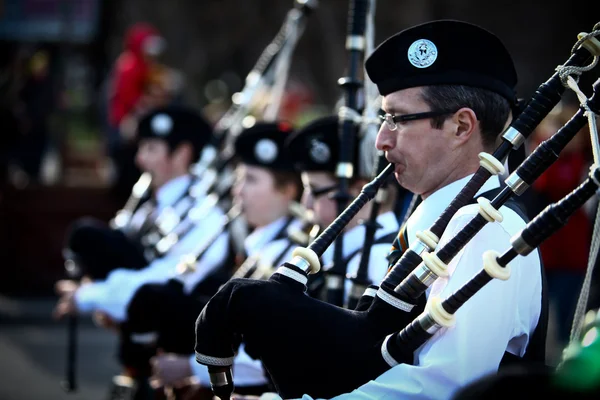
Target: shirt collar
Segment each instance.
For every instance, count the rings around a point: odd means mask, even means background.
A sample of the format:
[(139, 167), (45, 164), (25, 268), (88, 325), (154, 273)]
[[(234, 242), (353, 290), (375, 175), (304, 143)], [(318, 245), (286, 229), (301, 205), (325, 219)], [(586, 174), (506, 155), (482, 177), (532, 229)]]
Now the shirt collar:
[[(432, 193), (427, 199), (423, 200), (411, 215), (407, 222), (407, 230), (409, 243), (415, 239), (416, 232), (428, 230), (434, 224), (437, 219), (445, 210), (451, 202), (475, 174), (472, 174), (449, 184)], [(491, 176), (477, 192), (477, 195), (496, 188), (500, 187), (500, 182), (498, 176)]]
[(244, 241), (244, 247), (248, 256), (252, 256), (260, 250), (263, 246), (272, 241), (281, 230), (285, 224), (289, 216), (283, 216), (268, 225), (256, 228), (248, 235)]

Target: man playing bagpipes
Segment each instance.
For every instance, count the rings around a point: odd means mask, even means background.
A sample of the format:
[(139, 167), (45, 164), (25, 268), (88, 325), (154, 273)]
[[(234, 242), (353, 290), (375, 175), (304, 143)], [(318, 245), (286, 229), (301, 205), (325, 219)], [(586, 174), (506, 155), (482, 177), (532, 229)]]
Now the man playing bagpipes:
[[(491, 250), (502, 251), (526, 224), (526, 218), (516, 202), (502, 204), (497, 211), (482, 198), (492, 198), (501, 188), (499, 177), (493, 176), (482, 183), (475, 195), (477, 202), (462, 207), (450, 217), (441, 236), (434, 235), (428, 230), (479, 169), (484, 168), (494, 175), (502, 172), (503, 164), (491, 155), (497, 144), (498, 136), (509, 124), (516, 105), (516, 72), (510, 55), (500, 40), (491, 33), (475, 25), (457, 21), (444, 20), (422, 24), (398, 33), (382, 43), (366, 61), (366, 70), (382, 96), (383, 123), (377, 137), (376, 146), (394, 166), (395, 178), (402, 186), (423, 199), (393, 243), (390, 261), (393, 266), (410, 244), (421, 240), (433, 249), (445, 249), (469, 222), (478, 216), (495, 223), (486, 224), (446, 263), (435, 253), (423, 253), (423, 274), (391, 270), (379, 285), (378, 298), (411, 315), (419, 315), (423, 308), (418, 303), (424, 293), (427, 302), (426, 311), (439, 310), (431, 299), (445, 299), (480, 271), (484, 254)], [(409, 351), (398, 362), (387, 351), (387, 342), (375, 349), (389, 367), (385, 373), (355, 384), (355, 390), (332, 398), (365, 399), (369, 398), (448, 399), (461, 386), (513, 362), (544, 363), (547, 309), (542, 268), (538, 251), (534, 250), (512, 262), (512, 274), (508, 280), (493, 280), (462, 305), (449, 322), (433, 333), (423, 345)], [(249, 310), (234, 304), (242, 300), (243, 291), (254, 296), (260, 295), (248, 289), (244, 281), (226, 285), (204, 308), (197, 321), (196, 357), (199, 362), (213, 368), (215, 379), (227, 379), (223, 394), (231, 388), (228, 374), (220, 365), (226, 366), (228, 336), (222, 344), (217, 336), (229, 332), (256, 336), (261, 331), (237, 314)], [(330, 334), (334, 343), (314, 340), (304, 344), (297, 340), (279, 341), (281, 345), (295, 346), (291, 353), (298, 355), (305, 349), (317, 347), (324, 355), (306, 360), (299, 358), (285, 362), (286, 348), (280, 347), (275, 355), (263, 346), (273, 365), (286, 371), (295, 370), (298, 375), (278, 374), (289, 393), (298, 393), (303, 384), (310, 387), (307, 376), (298, 377), (302, 371), (315, 374), (322, 386), (312, 385), (313, 390), (331, 390), (322, 374), (324, 366), (330, 368), (346, 354), (370, 355), (357, 349), (372, 343), (356, 343), (356, 348), (342, 350), (335, 347), (337, 342), (348, 343), (347, 333), (362, 331), (350, 325)], [(294, 264), (281, 266), (282, 271), (305, 269), (310, 253)], [(263, 285), (265, 292), (276, 293), (285, 273), (268, 285)], [(281, 304), (269, 314), (284, 314), (287, 304)], [(312, 321), (309, 315), (290, 316), (289, 320)], [(399, 296), (418, 293), (413, 304)], [(348, 373), (361, 368), (360, 359), (348, 369)], [(410, 275), (410, 280), (391, 281), (400, 275)], [(232, 307), (219, 308), (222, 300), (230, 303)], [(322, 307), (329, 315), (334, 316), (336, 310)], [(298, 296), (297, 303), (309, 305)], [(323, 396), (305, 395), (306, 399)], [(339, 321), (352, 322), (350, 317)], [(257, 346), (263, 344), (257, 336)]]
[[(120, 230), (84, 221), (73, 229), (68, 240), (69, 251), (81, 270), (82, 282), (62, 281), (57, 284), (57, 290), (61, 296), (54, 311), (55, 318), (78, 314), (95, 314), (100, 324), (115, 325), (124, 319), (127, 305), (137, 288), (147, 282), (164, 281), (171, 275), (181, 257), (208, 238), (223, 213), (216, 208), (209, 213), (200, 221), (196, 221), (191, 228), (164, 256), (149, 262), (144, 258), (144, 250), (140, 240), (149, 229), (155, 226), (155, 220), (165, 210), (190, 195), (194, 179), (190, 171), (191, 165), (197, 161), (203, 147), (209, 140), (211, 133), (210, 125), (196, 112), (184, 107), (168, 107), (154, 110), (141, 120), (138, 130), (139, 143), (136, 160), (142, 169), (150, 174), (152, 185), (150, 198), (141, 204), (133, 215), (130, 223)], [(128, 361), (121, 359), (126, 366)]]

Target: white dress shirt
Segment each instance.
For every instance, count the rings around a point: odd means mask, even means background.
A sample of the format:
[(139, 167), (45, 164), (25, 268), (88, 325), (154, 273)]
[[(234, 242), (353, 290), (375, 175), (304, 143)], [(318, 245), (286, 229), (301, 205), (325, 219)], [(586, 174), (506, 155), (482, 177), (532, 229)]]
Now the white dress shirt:
[[(248, 257), (259, 257), (259, 264), (272, 264), (281, 253), (289, 245), (290, 241), (286, 238), (273, 240), (284, 225), (287, 217), (278, 219), (278, 220), (266, 226), (255, 229), (246, 239), (244, 243)], [(243, 342), (234, 358), (233, 369), (233, 378), (236, 386), (256, 386), (268, 384), (261, 362), (250, 357), (245, 351)], [(200, 383), (206, 385), (210, 383), (210, 378), (207, 367), (196, 362), (194, 354), (189, 358), (189, 362), (195, 377)], [(291, 246), (283, 257), (282, 262), (291, 260), (291, 254), (295, 246)], [(290, 224), (288, 229), (300, 228), (301, 221), (294, 219)]]
[[(119, 322), (125, 321), (127, 306), (137, 290), (143, 285), (149, 283), (162, 283), (173, 277), (176, 273), (176, 267), (182, 257), (205, 243), (217, 233), (223, 213), (219, 207), (215, 207), (200, 219), (195, 221), (194, 227), (177, 242), (166, 255), (153, 261), (144, 268), (139, 270), (120, 268), (113, 270), (106, 279), (82, 285), (75, 293), (75, 299), (78, 310), (82, 313), (89, 313), (96, 310), (105, 312), (112, 318)], [(156, 198), (165, 205), (166, 200), (176, 201), (179, 197), (168, 191), (159, 191)], [(180, 184), (185, 180), (177, 178), (178, 182), (174, 185), (166, 184), (163, 188), (181, 187)], [(201, 204), (204, 198), (200, 196), (195, 204)], [(211, 270), (203, 270), (204, 275), (208, 274)], [(165, 198), (165, 202), (160, 201)]]
[[(191, 175), (187, 174), (172, 179), (160, 187), (157, 191), (155, 197), (155, 207), (149, 212), (155, 217), (159, 215), (166, 207), (174, 206), (177, 201), (183, 197), (186, 193), (192, 180)], [(149, 216), (149, 214), (143, 205), (134, 212), (128, 230), (137, 231), (144, 223)]]
[[(414, 365), (400, 364), (350, 393), (333, 397), (338, 399), (450, 399), (459, 388), (487, 374), (497, 371), (505, 350), (517, 355), (523, 355), (530, 337), (538, 322), (541, 310), (541, 278), (538, 250), (525, 257), (520, 256), (511, 262), (511, 276), (507, 281), (493, 280), (456, 312), (456, 322), (453, 327), (441, 329), (422, 346), (415, 351)], [(503, 253), (510, 248), (510, 238), (525, 227), (525, 222), (512, 210), (503, 206), (500, 210), (504, 218), (501, 223), (487, 223), (479, 233), (459, 252), (449, 264), (449, 276), (437, 280), (426, 293), (428, 297), (439, 296), (444, 299), (458, 289), (482, 269), (482, 254), (489, 249)], [(417, 231), (429, 228), (472, 176), (468, 176), (439, 190), (423, 201), (408, 220), (409, 241), (414, 239)], [(442, 247), (462, 229), (478, 212), (478, 205), (469, 205), (459, 210), (452, 219), (441, 238), (438, 248)], [(499, 185), (498, 177), (491, 177), (479, 192), (490, 190)], [(312, 399), (306, 395), (302, 399)]]

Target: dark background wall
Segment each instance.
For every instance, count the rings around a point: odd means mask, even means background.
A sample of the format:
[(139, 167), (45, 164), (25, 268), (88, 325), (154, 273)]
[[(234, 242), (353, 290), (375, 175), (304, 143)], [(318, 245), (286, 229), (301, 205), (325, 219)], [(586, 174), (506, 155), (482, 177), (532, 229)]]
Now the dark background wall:
[[(203, 84), (208, 80), (217, 78), (227, 71), (232, 71), (241, 78), (245, 77), (263, 49), (275, 35), (294, 1), (288, 0), (128, 0), (113, 3), (105, 10), (113, 17), (106, 21), (105, 29), (107, 34), (104, 49), (107, 60), (113, 59), (120, 49), (121, 36), (126, 27), (134, 21), (146, 20), (156, 24), (168, 40), (169, 46), (165, 60), (171, 65), (182, 68), (190, 83), (187, 92), (189, 99), (200, 104), (205, 100), (202, 94)], [(520, 78), (519, 91), (523, 97), (530, 96), (536, 88), (552, 74), (556, 66), (566, 61), (580, 31), (589, 32), (600, 19), (600, 13), (593, 12), (596, 2), (589, 0), (571, 4), (554, 0), (542, 1), (482, 0), (381, 0), (376, 2), (376, 28), (375, 43), (379, 43), (387, 37), (409, 26), (433, 19), (452, 18), (479, 24), (497, 34), (504, 42), (514, 57)], [(291, 75), (298, 77), (312, 87), (326, 103), (333, 104), (340, 94), (335, 82), (344, 72), (346, 57), (344, 46), (349, 0), (321, 0), (315, 12), (310, 18), (295, 53)], [(477, 57), (477, 49), (466, 49), (464, 57)], [(593, 82), (592, 78), (586, 78), (581, 85)]]

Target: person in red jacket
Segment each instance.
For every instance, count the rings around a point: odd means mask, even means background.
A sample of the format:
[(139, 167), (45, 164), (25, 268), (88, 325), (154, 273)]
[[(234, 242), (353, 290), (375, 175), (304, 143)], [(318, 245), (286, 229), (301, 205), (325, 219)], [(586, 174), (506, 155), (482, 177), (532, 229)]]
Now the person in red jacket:
[(148, 108), (154, 106), (152, 96), (148, 92), (156, 59), (164, 50), (165, 42), (156, 28), (147, 23), (136, 23), (129, 28), (125, 36), (124, 44), (125, 48), (115, 62), (112, 79), (112, 88), (109, 101), (109, 121), (112, 127), (118, 127), (129, 118), (138, 114), (146, 112)]
[(166, 46), (166, 41), (154, 26), (145, 22), (139, 22), (130, 26), (124, 37), (123, 50), (116, 60), (109, 75), (106, 88), (106, 113), (108, 152), (115, 165), (116, 171), (115, 189), (117, 197), (126, 199), (133, 185), (139, 177), (140, 172), (134, 164), (135, 146), (135, 128), (140, 117), (154, 108), (168, 103), (168, 99), (164, 95), (164, 91), (158, 90), (160, 80), (158, 76), (165, 69), (158, 61), (159, 56), (163, 53)]

